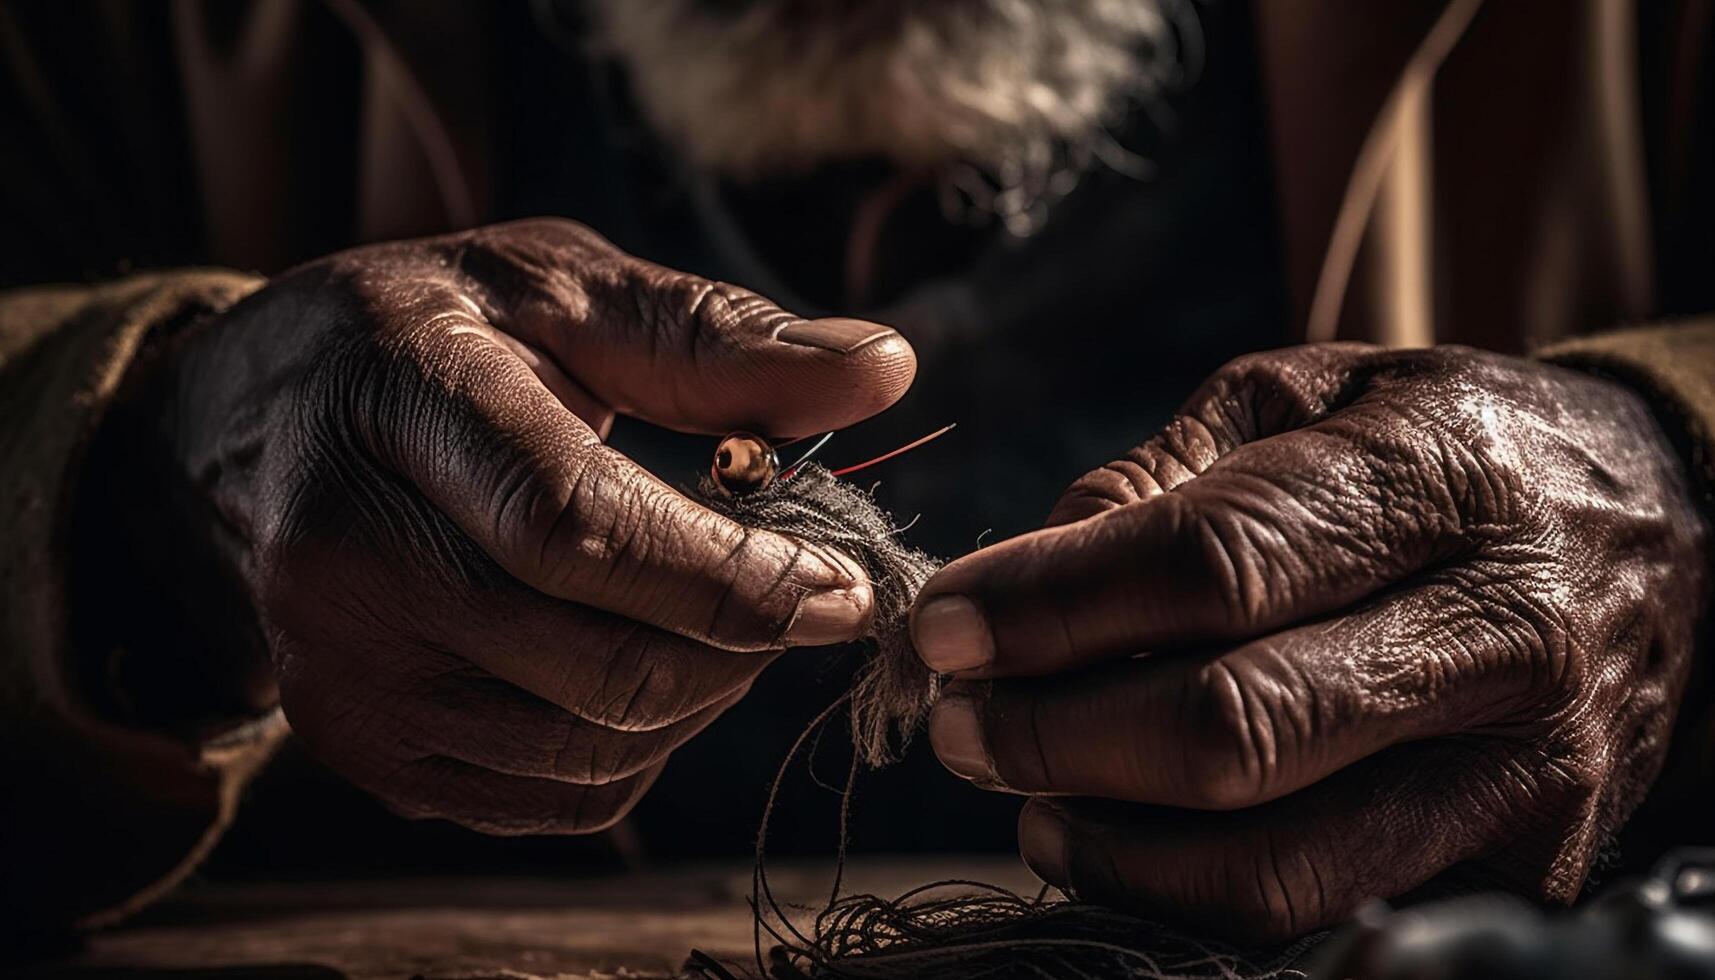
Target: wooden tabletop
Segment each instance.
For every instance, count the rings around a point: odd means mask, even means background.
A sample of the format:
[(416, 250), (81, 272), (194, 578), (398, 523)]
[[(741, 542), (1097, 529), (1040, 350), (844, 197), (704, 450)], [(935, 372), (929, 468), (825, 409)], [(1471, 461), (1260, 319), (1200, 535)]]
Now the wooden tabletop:
[[(674, 977), (693, 947), (739, 965), (752, 963), (752, 921), (746, 901), (751, 889), (751, 868), (726, 865), (643, 872), (609, 878), (553, 879), (453, 878), (265, 884), (193, 883), (131, 923), (91, 936), (82, 947), (39, 959), (7, 975), (66, 980), (113, 976), (142, 980), (168, 976), (204, 980), (258, 977), (270, 980), (323, 980), (416, 977), (437, 980), (556, 978), (587, 980)], [(931, 880), (966, 877), (1034, 893), (1038, 883), (1014, 858), (914, 858), (856, 860), (846, 870), (846, 890), (890, 896)], [(771, 865), (770, 881), (779, 899), (821, 907), (828, 895), (830, 865)]]

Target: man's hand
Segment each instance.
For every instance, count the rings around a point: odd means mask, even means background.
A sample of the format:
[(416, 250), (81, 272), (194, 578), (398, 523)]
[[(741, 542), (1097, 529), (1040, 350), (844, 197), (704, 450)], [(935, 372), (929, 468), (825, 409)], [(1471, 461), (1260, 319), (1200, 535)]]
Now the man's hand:
[(1625, 386), (1552, 366), (1455, 348), (1396, 352), (1337, 344), (1244, 357), (1215, 375), (1164, 430), (1137, 450), (1077, 481), (1044, 528), (951, 563), (922, 592), (912, 625), (921, 656), (957, 677), (931, 719), (931, 740), (946, 766), (983, 786), (1033, 795), (1020, 818), (1020, 850), (1039, 875), (1082, 896), (1259, 940), (1298, 934), (1342, 919), (1367, 897), (1400, 895), (1454, 867), (1553, 901), (1576, 897), (1596, 851), (1658, 772), (1687, 675), (1707, 587), (1706, 531), (1675, 456), (1642, 400)]
[[(742, 696), (755, 676), (782, 647), (843, 641), (862, 633), (871, 611), (871, 587), (853, 560), (777, 534), (743, 528), (696, 505), (602, 443), (616, 411), (680, 430), (719, 433), (741, 426), (783, 438), (847, 426), (892, 404), (912, 381), (914, 355), (897, 332), (857, 320), (802, 321), (747, 291), (663, 269), (623, 254), (581, 225), (540, 219), (429, 240), (360, 248), (291, 271), (198, 331), (153, 374), (141, 403), (166, 416), (167, 477), (173, 532), (228, 573), (243, 622), (225, 635), (253, 634), (276, 666), (279, 698), (297, 734), (328, 764), (406, 814), (443, 817), (489, 832), (584, 832), (610, 825), (645, 792), (669, 754)], [(176, 598), (214, 618), (226, 611), (201, 592)]]

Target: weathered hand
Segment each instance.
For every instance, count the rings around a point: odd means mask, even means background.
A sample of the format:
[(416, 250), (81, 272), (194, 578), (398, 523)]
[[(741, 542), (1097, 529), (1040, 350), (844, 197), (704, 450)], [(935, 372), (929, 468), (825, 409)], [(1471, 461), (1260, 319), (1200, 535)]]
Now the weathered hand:
[(1033, 795), (1020, 817), (1020, 850), (1041, 876), (1082, 896), (1258, 940), (1293, 935), (1340, 920), (1367, 897), (1401, 895), (1455, 866), (1552, 901), (1575, 898), (1596, 850), (1658, 772), (1687, 675), (1708, 584), (1705, 530), (1673, 450), (1637, 394), (1617, 383), (1551, 366), (1457, 348), (1399, 351), (1334, 344), (1248, 356), (1218, 372), (1163, 431), (1128, 456), (1082, 477), (1061, 500), (1047, 526), (951, 563), (922, 592), (912, 628), (924, 660), (959, 677), (931, 718), (931, 740), (946, 766), (983, 786)]
[[(197, 332), (153, 375), (139, 404), (165, 414), (172, 531), (229, 573), (243, 622), (223, 635), (253, 634), (277, 669), (279, 698), (296, 732), (325, 762), (406, 814), (440, 816), (490, 832), (583, 832), (611, 824), (647, 789), (667, 755), (734, 702), (782, 647), (843, 641), (860, 634), (870, 613), (871, 589), (854, 561), (776, 534), (743, 529), (686, 499), (602, 442), (616, 411), (682, 430), (718, 433), (741, 426), (784, 437), (847, 426), (890, 405), (911, 382), (914, 355), (895, 331), (855, 320), (802, 321), (750, 292), (649, 265), (569, 221), (539, 220), (342, 253), (287, 273)], [(217, 618), (222, 608), (201, 592), (177, 598)]]

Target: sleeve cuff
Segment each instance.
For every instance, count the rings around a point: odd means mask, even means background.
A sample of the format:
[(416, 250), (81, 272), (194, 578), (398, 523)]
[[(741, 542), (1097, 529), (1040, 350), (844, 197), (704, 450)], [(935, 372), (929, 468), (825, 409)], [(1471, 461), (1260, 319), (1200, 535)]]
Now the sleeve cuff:
[(1715, 317), (1663, 325), (1642, 327), (1575, 339), (1539, 351), (1536, 356), (1546, 362), (1607, 375), (1638, 390), (1652, 405), (1684, 459), (1705, 507), (1711, 503), (1715, 486)]
[(69, 629), (66, 579), (71, 503), (88, 441), (146, 339), (154, 332), (228, 307), (261, 285), (259, 278), (215, 269), (138, 276), (99, 286), (49, 286), (0, 294), (0, 416), (13, 422), (0, 432), (0, 464), (8, 473), (0, 488), (0, 751), (8, 782), (0, 806), (0, 905), (8, 929), (51, 930), (102, 924), (149, 900), (176, 882), (206, 853), (230, 820), (243, 785), (280, 742), (287, 727), (277, 711), (211, 739), (196, 741), (114, 724), (84, 704), (65, 675)]

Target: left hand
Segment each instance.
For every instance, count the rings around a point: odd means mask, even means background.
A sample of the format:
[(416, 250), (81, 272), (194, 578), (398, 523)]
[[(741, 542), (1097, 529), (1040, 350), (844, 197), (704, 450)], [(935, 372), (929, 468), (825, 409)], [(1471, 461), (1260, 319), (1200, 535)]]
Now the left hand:
[(1621, 384), (1539, 363), (1457, 348), (1393, 351), (1359, 345), (1321, 345), (1253, 355), (1220, 370), (1158, 436), (1071, 486), (1045, 527), (947, 565), (924, 589), (912, 619), (916, 646), (929, 665), (956, 675), (931, 720), (931, 740), (946, 766), (983, 786), (1032, 795), (1019, 820), (1023, 857), (1045, 880), (1088, 898), (1258, 941), (1293, 936), (1343, 919), (1366, 898), (1406, 893), (1455, 866), (1551, 902), (1576, 898), (1597, 848), (1631, 811), (1659, 769), (1685, 683), (1708, 585), (1705, 529), (1677, 457), (1639, 395)]

